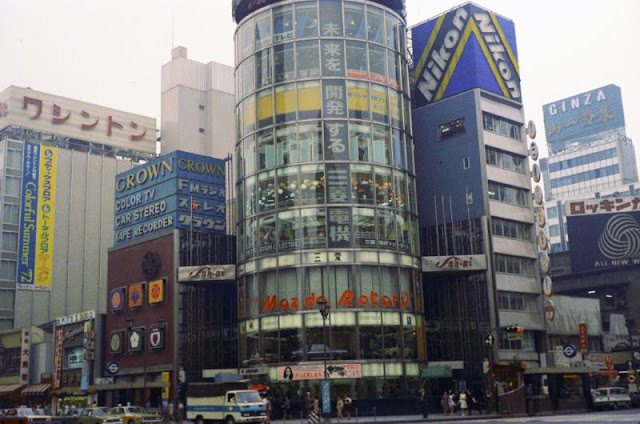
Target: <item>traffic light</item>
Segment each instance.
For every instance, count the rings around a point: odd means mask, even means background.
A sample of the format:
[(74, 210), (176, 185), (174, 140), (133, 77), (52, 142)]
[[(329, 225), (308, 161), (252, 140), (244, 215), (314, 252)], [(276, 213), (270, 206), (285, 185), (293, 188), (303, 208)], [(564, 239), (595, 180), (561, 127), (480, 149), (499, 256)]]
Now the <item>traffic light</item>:
[(512, 324), (514, 325), (507, 326), (504, 328), (507, 334), (508, 340), (522, 340), (523, 336), (523, 328), (518, 324)]

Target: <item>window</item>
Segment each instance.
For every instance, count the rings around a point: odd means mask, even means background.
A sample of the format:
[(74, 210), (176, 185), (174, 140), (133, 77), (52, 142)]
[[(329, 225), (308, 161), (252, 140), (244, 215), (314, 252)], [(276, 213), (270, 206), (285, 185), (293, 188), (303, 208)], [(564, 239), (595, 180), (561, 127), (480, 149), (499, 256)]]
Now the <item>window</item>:
[(535, 352), (535, 341), (534, 336), (532, 332), (523, 332), (523, 340), (513, 340), (509, 341), (507, 332), (501, 331), (499, 334), (499, 348), (503, 350), (518, 350), (531, 352)]
[[(266, 49), (255, 54), (256, 87), (261, 88), (269, 85), (273, 83), (272, 59), (271, 58), (271, 49)], [(251, 69), (246, 71), (245, 76), (249, 72), (253, 72), (253, 69)]]
[(527, 207), (530, 205), (531, 195), (528, 190), (509, 186), (491, 181), (489, 181), (488, 186), (489, 193), (488, 194), (490, 199), (505, 203), (523, 207)]
[(318, 41), (314, 40), (315, 41), (302, 41), (296, 43), (296, 54), (297, 76), (299, 78), (303, 78), (316, 77), (320, 76), (320, 65)]
[(345, 3), (344, 10), (345, 37), (364, 39), (367, 35), (365, 22), (364, 7), (362, 4), (349, 3)]
[(9, 196), (20, 197), (21, 195), (21, 189), (20, 178), (18, 177), (7, 176), (5, 180), (5, 194)]
[(379, 163), (384, 164), (391, 165), (391, 140), (389, 134), (389, 130), (387, 127), (375, 125), (373, 127), (372, 139), (373, 143), (373, 161)]
[(285, 41), (291, 39), (293, 36), (293, 22), (292, 7), (289, 5), (273, 8), (273, 21), (274, 43)]
[(324, 208), (312, 209), (314, 208), (306, 208), (301, 210), (301, 222), (302, 240), (303, 248), (321, 247), (326, 245), (326, 213)]
[(353, 208), (353, 218), (354, 236), (356, 245), (362, 247), (368, 246), (371, 247), (375, 247), (376, 243), (376, 233), (375, 210), (370, 208)]
[(456, 135), (464, 133), (465, 129), (464, 118), (461, 118), (445, 123), (438, 125), (438, 136), (440, 141), (448, 139)]
[(10, 260), (0, 260), (0, 279), (5, 280), (14, 281), (15, 283), (16, 277), (16, 261)]
[(259, 132), (257, 136), (257, 148), (258, 170), (270, 168), (274, 167), (275, 161), (275, 155), (273, 141), (273, 133), (271, 129)]
[(463, 160), (463, 169), (469, 169), (471, 165), (470, 158), (468, 157), (464, 157)]
[(546, 209), (547, 217), (551, 219), (552, 218), (557, 218), (558, 216), (558, 208), (554, 206), (555, 207), (549, 207)]
[(364, 161), (366, 162), (371, 160), (371, 139), (370, 128), (368, 124), (362, 124), (352, 123), (349, 125), (350, 155), (352, 161)]
[(317, 5), (315, 2), (308, 2), (304, 3), (295, 3), (295, 26), (296, 38), (317, 37), (318, 35), (318, 28)]
[(611, 159), (617, 157), (617, 148), (613, 148), (587, 154), (572, 158), (551, 163), (549, 163), (549, 172), (555, 172), (576, 167), (576, 166), (585, 165), (600, 161)]
[(320, 161), (323, 157), (322, 132), (321, 124), (318, 122), (309, 122), (311, 123), (299, 124), (298, 127), (298, 139), (300, 155), (300, 161), (305, 162)]
[(495, 268), (496, 272), (518, 275), (526, 277), (533, 277), (537, 276), (536, 263), (534, 259), (509, 255), (499, 254), (495, 254), (494, 261), (495, 259)]
[(387, 75), (386, 68), (387, 62), (385, 54), (386, 48), (372, 44), (369, 47), (369, 64), (370, 76), (371, 80), (379, 82), (386, 83), (387, 81)]
[(294, 52), (293, 43), (286, 43), (288, 44), (279, 45), (274, 47), (275, 79), (276, 83), (289, 81), (295, 78)]
[(608, 166), (571, 175), (558, 178), (551, 178), (551, 188), (559, 188), (565, 186), (584, 182), (617, 174), (620, 172), (617, 164)]
[(346, 48), (347, 76), (355, 78), (368, 78), (366, 43), (353, 41), (346, 41)]
[(518, 240), (531, 241), (532, 224), (492, 217), (491, 221), (492, 235), (510, 238)]
[(203, 128), (199, 128), (198, 130), (200, 134), (204, 134), (205, 133), (205, 129)]
[(352, 189), (353, 202), (361, 204), (369, 204), (373, 205), (375, 200), (374, 195), (375, 192), (372, 167), (369, 165), (359, 165), (353, 164), (351, 167)]
[(522, 129), (522, 124), (485, 112), (483, 112), (483, 126), (484, 130), (488, 131), (520, 141), (522, 141), (521, 131)]
[(5, 203), (4, 208), (4, 223), (11, 224), (19, 224), (19, 205), (13, 204)]
[(486, 146), (486, 158), (487, 164), (495, 166), (525, 175), (527, 174), (526, 163), (526, 157), (509, 152), (504, 151)]
[(22, 151), (9, 148), (7, 151), (7, 168), (19, 170), (23, 169), (22, 168)]
[(258, 197), (258, 210), (259, 212), (275, 208), (275, 198), (276, 194), (275, 185), (275, 171), (269, 171), (259, 174), (258, 179), (257, 193)]
[(560, 234), (560, 232), (559, 225), (550, 225), (549, 228), (549, 236), (553, 237), (561, 235)]
[(374, 7), (369, 6), (367, 9), (367, 19), (368, 37), (369, 41), (371, 41), (382, 44), (384, 41), (384, 23), (382, 10)]
[(205, 109), (205, 105), (201, 104), (199, 106), (199, 110), (202, 111), (206, 110)]
[(271, 22), (270, 11), (261, 14), (256, 18), (255, 39), (256, 50), (257, 50), (270, 45), (272, 37)]
[(523, 293), (509, 292), (498, 292), (498, 309), (504, 310), (524, 312), (537, 312), (537, 302), (536, 297), (537, 296)]
[(346, 84), (348, 103), (349, 117), (359, 119), (369, 119), (369, 86), (366, 82), (352, 81), (347, 81), (347, 86)]
[(3, 232), (2, 237), (2, 250), (13, 252), (17, 252), (18, 240), (18, 234), (14, 232)]

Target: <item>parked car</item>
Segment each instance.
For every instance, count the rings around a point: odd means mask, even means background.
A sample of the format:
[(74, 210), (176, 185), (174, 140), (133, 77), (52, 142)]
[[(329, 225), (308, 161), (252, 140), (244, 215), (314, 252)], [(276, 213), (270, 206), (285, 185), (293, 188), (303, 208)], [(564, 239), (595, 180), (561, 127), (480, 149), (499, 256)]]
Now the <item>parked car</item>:
[(109, 414), (119, 416), (124, 424), (153, 424), (160, 423), (164, 420), (160, 414), (147, 411), (146, 409), (140, 406), (117, 406), (109, 409)]
[(86, 408), (81, 411), (78, 418), (78, 424), (123, 424), (122, 416), (111, 414), (111, 408), (105, 407), (94, 407), (92, 408)]
[(53, 417), (49, 415), (39, 414), (31, 408), (23, 407), (19, 407), (17, 408), (11, 408), (6, 410), (2, 420), (3, 424), (24, 424), (25, 422), (29, 424), (59, 424), (57, 417)]
[(595, 409), (606, 409), (604, 408), (617, 409), (620, 407), (630, 408), (632, 402), (627, 389), (623, 387), (606, 387), (593, 390), (593, 401)]
[(79, 415), (81, 410), (75, 408), (71, 408), (57, 416), (56, 417), (56, 418), (60, 424), (78, 424)]
[[(326, 359), (344, 359), (348, 356), (349, 352), (347, 350), (339, 349), (331, 349), (328, 345), (325, 352), (325, 347), (323, 344), (312, 344), (308, 346), (306, 353), (306, 360), (320, 360), (324, 359), (326, 352)], [(303, 349), (298, 349), (291, 352), (291, 356), (293, 360), (303, 360), (304, 358)]]

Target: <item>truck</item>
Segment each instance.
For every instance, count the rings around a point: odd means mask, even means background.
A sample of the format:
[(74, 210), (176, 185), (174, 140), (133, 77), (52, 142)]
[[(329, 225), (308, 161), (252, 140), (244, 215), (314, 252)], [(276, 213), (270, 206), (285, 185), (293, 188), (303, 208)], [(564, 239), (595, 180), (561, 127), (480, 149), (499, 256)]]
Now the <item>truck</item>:
[(264, 423), (267, 415), (266, 402), (261, 397), (258, 391), (249, 389), (248, 382), (243, 380), (242, 381), (189, 383), (187, 387), (186, 412), (186, 418), (196, 424), (204, 424), (208, 422), (222, 422), (226, 424), (243, 423)]

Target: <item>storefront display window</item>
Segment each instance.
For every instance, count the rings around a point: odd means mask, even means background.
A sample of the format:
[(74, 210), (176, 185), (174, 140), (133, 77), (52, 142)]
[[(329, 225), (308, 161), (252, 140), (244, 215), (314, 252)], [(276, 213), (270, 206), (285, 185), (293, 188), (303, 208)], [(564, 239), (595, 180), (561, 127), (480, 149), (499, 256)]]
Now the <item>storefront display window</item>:
[(296, 167), (288, 167), (284, 168), (279, 168), (277, 175), (277, 188), (278, 208), (289, 207), (294, 205), (299, 195), (298, 168)]
[(258, 211), (261, 212), (275, 208), (276, 191), (275, 186), (275, 171), (270, 171), (259, 174), (258, 179), (257, 195), (258, 197)]
[(260, 253), (269, 253), (275, 250), (276, 233), (275, 216), (271, 214), (260, 217), (258, 220), (259, 242)]
[(296, 199), (296, 205), (304, 205), (323, 204), (325, 200), (324, 191), (324, 167), (321, 165), (304, 165), (300, 167), (300, 179), (299, 195)]
[(299, 248), (299, 243), (301, 234), (299, 228), (300, 223), (298, 210), (287, 211), (278, 213), (278, 247), (279, 251), (283, 251), (297, 249)]
[(387, 168), (379, 167), (374, 167), (374, 171), (376, 180), (376, 202), (377, 206), (392, 206), (394, 200), (392, 183), (391, 170)]
[(279, 166), (286, 165), (298, 162), (298, 146), (296, 140), (296, 127), (294, 123), (290, 125), (277, 126), (276, 131), (277, 162)]
[(352, 188), (353, 202), (361, 204), (374, 204), (375, 200), (374, 194), (375, 192), (374, 188), (375, 184), (371, 165), (358, 165), (354, 164), (351, 166)]
[(379, 209), (377, 213), (378, 246), (385, 248), (395, 248), (396, 240), (395, 213), (391, 210)]
[(353, 208), (353, 221), (354, 241), (358, 247), (375, 247), (376, 243), (375, 222), (375, 210), (368, 208)]
[(301, 228), (302, 234), (302, 240), (303, 248), (307, 248), (322, 247), (326, 246), (326, 213), (324, 208), (311, 209), (307, 208), (301, 210), (301, 216), (302, 224)]

